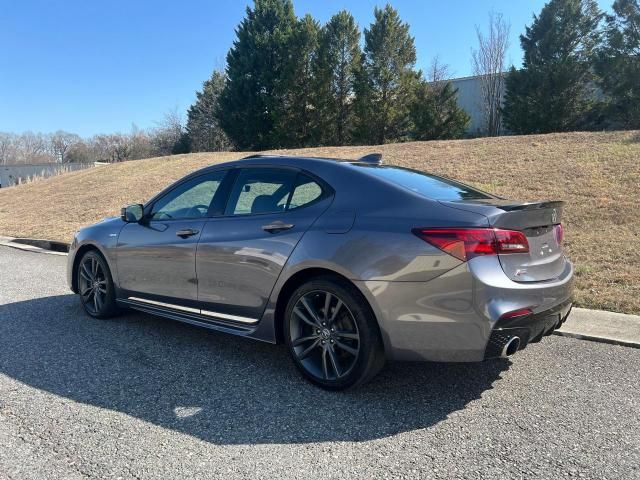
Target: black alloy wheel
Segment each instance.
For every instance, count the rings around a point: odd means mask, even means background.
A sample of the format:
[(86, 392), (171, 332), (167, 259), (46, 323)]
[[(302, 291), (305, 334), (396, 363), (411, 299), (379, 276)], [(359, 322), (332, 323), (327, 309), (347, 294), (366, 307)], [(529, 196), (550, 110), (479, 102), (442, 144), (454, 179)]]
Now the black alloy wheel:
[(374, 376), (384, 364), (384, 355), (378, 327), (370, 307), (357, 289), (337, 278), (323, 277), (306, 283), (296, 290), (289, 301), (286, 313), (285, 322), (286, 341), (295, 364), (308, 379), (319, 386), (332, 390), (345, 389), (365, 382)]
[(77, 271), (77, 283), (82, 305), (87, 313), (91, 316), (97, 318), (107, 318), (113, 316), (117, 311), (115, 300), (113, 281), (107, 264), (103, 257), (96, 251), (89, 251), (82, 258), (78, 264)]

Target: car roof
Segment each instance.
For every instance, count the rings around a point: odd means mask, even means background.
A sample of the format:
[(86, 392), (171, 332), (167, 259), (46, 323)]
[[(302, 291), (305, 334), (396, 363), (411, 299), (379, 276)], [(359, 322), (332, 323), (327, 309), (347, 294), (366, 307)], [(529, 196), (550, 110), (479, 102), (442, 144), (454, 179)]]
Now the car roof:
[(216, 169), (254, 165), (262, 165), (287, 166), (312, 170), (316, 167), (329, 167), (334, 166), (338, 168), (343, 168), (348, 165), (367, 163), (363, 162), (359, 159), (344, 159), (325, 157), (300, 156), (269, 154), (255, 154), (235, 160), (208, 166), (200, 170), (212, 170)]

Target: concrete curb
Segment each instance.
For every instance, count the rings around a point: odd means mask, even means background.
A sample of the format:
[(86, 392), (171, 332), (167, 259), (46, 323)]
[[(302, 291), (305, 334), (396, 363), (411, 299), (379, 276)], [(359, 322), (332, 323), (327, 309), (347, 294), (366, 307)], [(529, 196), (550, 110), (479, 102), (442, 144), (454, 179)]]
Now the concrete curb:
[(555, 331), (554, 334), (567, 337), (634, 348), (640, 348), (640, 316), (605, 311), (574, 308), (569, 317), (560, 329)]
[(65, 243), (47, 240), (23, 238), (4, 237), (0, 237), (0, 245), (25, 251), (30, 251), (36, 253), (40, 253), (54, 255), (60, 255), (67, 256), (67, 251), (69, 246)]
[(632, 348), (636, 348), (640, 349), (640, 342), (633, 342), (620, 340), (604, 337), (591, 335), (587, 335), (571, 332), (566, 332), (559, 330), (553, 331), (554, 335), (555, 335), (582, 340), (621, 346)]

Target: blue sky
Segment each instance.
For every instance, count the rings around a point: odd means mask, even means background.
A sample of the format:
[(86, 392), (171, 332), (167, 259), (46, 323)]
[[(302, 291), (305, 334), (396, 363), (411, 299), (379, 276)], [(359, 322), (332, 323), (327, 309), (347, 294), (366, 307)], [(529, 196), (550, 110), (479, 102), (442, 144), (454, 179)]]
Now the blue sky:
[[(49, 132), (61, 129), (87, 136), (97, 133), (128, 132), (134, 123), (141, 128), (153, 127), (167, 111), (175, 109), (183, 114), (194, 99), (195, 93), (214, 68), (223, 66), (226, 53), (234, 38), (234, 29), (244, 15), (248, 2), (236, 0), (184, 0), (180, 1), (148, 0), (23, 0), (17, 1), (3, 0), (0, 13), (0, 131), (22, 132), (27, 130)], [(455, 77), (471, 74), (471, 48), (476, 45), (475, 25), (486, 26), (488, 11), (501, 12), (511, 23), (511, 45), (507, 58), (509, 64), (520, 65), (521, 57), (518, 36), (544, 4), (544, 0), (392, 0), (391, 4), (399, 10), (401, 18), (409, 23), (416, 42), (419, 68), (426, 68), (437, 54)], [(384, 6), (385, 1), (293, 0), (297, 16), (309, 13), (323, 23), (341, 8), (351, 11), (361, 28), (372, 23), (374, 5)], [(600, 1), (601, 8), (609, 8), (610, 1)]]

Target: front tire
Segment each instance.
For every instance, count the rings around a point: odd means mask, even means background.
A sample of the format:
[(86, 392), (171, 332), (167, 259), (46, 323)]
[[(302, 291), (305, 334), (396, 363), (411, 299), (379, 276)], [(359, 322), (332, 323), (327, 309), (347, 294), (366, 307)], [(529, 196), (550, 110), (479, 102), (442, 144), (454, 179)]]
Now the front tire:
[(313, 279), (299, 287), (289, 299), (285, 313), (285, 341), (295, 365), (308, 380), (324, 389), (333, 390), (342, 390), (363, 384), (375, 376), (383, 366), (385, 360), (382, 342), (376, 321), (370, 307), (360, 292), (352, 285), (336, 277), (325, 276)]
[(82, 305), (86, 313), (92, 317), (100, 319), (105, 319), (114, 316), (118, 311), (115, 299), (115, 289), (111, 274), (106, 260), (96, 250), (91, 250), (84, 254), (79, 262), (76, 270), (78, 291)]

